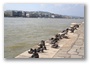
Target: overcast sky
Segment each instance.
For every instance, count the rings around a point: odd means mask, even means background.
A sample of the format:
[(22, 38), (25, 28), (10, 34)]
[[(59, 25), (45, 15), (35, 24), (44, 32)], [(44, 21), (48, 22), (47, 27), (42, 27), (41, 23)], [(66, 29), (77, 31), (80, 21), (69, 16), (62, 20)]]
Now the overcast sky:
[(84, 17), (84, 4), (5, 4), (4, 6), (4, 10), (15, 10), (28, 11), (45, 11), (54, 13), (59, 14), (65, 15), (76, 16)]

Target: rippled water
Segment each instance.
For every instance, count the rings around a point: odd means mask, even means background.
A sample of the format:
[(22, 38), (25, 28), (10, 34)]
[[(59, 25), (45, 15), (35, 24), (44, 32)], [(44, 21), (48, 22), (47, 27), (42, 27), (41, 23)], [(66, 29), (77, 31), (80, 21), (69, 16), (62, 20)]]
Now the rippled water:
[(58, 19), (42, 18), (4, 18), (4, 57), (7, 58), (13, 58), (19, 54), (25, 51), (26, 50), (27, 50), (32, 47), (38, 43), (42, 40), (46, 40), (53, 36), (54, 35), (58, 33), (64, 29), (68, 27), (69, 27), (72, 22), (81, 22), (85, 20), (81, 19)]

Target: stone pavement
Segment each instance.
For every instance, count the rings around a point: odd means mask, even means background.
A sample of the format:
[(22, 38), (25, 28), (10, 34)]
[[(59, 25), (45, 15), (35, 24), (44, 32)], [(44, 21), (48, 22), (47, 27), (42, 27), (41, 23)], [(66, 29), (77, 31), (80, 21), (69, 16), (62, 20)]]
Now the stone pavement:
[[(78, 35), (78, 36), (75, 42), (71, 43), (69, 42), (64, 45), (55, 55), (53, 58), (84, 58), (84, 23), (82, 23), (78, 30), (74, 33)], [(69, 46), (68, 47), (68, 45), (69, 45)]]
[[(51, 48), (51, 45), (49, 40), (46, 41), (46, 44), (47, 50), (44, 51), (44, 53), (39, 53), (39, 57), (42, 58), (84, 58), (84, 23), (82, 23), (79, 28), (79, 29), (74, 32), (76, 33), (70, 33), (70, 32), (66, 35), (70, 38), (68, 39), (64, 38), (59, 41), (58, 42), (59, 47), (57, 49), (53, 48)], [(32, 54), (28, 54), (28, 51), (26, 51), (17, 56), (14, 58), (30, 58)]]

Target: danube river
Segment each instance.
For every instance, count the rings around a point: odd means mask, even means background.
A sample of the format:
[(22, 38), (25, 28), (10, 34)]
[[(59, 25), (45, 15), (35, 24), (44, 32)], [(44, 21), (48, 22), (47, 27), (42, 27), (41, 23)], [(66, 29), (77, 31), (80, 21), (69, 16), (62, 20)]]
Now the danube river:
[(84, 21), (84, 19), (61, 19), (51, 18), (53, 19), (49, 18), (4, 18), (4, 57), (7, 58), (13, 58), (19, 54), (27, 50), (37, 44), (40, 43), (41, 40), (47, 40), (49, 39), (54, 35), (58, 33), (64, 29), (67, 29), (65, 28), (69, 27), (72, 22), (78, 22), (80, 23)]

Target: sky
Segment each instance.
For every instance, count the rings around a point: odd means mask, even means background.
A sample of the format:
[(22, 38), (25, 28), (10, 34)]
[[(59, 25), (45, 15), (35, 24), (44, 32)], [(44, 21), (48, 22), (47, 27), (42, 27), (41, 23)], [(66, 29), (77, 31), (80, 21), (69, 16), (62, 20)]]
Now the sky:
[(4, 4), (4, 11), (7, 10), (15, 10), (28, 11), (44, 11), (53, 13), (58, 14), (64, 15), (75, 16), (84, 17), (84, 4), (18, 4), (12, 3), (14, 4)]

